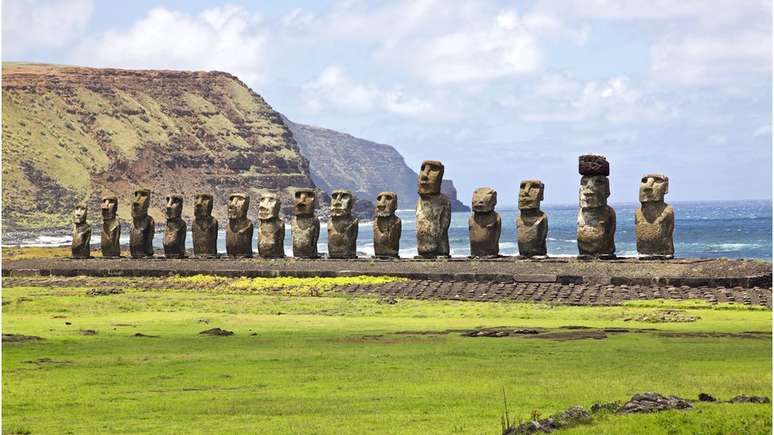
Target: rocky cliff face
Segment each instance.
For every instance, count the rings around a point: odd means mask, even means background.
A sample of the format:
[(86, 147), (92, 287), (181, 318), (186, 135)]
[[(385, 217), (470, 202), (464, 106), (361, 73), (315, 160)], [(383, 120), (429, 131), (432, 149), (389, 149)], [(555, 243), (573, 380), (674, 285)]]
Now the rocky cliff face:
[(314, 187), (307, 159), (301, 154), (290, 131), (277, 113), (260, 97), (234, 76), (219, 72), (142, 71), (19, 64), (3, 64), (3, 178), (2, 183), (3, 225), (6, 230), (46, 228), (68, 225), (72, 208), (80, 201), (89, 202), (89, 221), (99, 222), (99, 197), (109, 192), (119, 197), (119, 215), (125, 220), (129, 218), (131, 195), (136, 187), (147, 187), (153, 192), (150, 214), (159, 222), (163, 222), (164, 195), (175, 193), (185, 197), (184, 218), (192, 219), (192, 201), (196, 191), (211, 192), (216, 195), (215, 216), (225, 220), (227, 198), (230, 193), (240, 191), (251, 195), (250, 217), (255, 217), (257, 197), (262, 188), (282, 191), (286, 208), (290, 206), (290, 188), (296, 186)]
[[(311, 175), (316, 185), (328, 193), (337, 188), (351, 189), (361, 200), (366, 199), (374, 202), (379, 191), (393, 191), (398, 193), (400, 209), (414, 208), (418, 199), (416, 182), (418, 174), (407, 166), (402, 156), (391, 146), (373, 142), (333, 130), (295, 123), (283, 117), (284, 121), (293, 133), (302, 154), (309, 159)], [(452, 180), (443, 180), (442, 191), (451, 198), (453, 211), (466, 211), (470, 209), (459, 201)]]

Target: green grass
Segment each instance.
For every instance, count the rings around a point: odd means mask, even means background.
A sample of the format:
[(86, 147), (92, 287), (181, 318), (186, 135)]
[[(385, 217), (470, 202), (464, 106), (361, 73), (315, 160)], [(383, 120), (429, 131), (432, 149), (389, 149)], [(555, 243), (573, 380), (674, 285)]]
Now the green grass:
[[(663, 308), (632, 306), (610, 307), (558, 307), (530, 304), (399, 300), (396, 305), (382, 304), (376, 299), (226, 293), (203, 282), (201, 290), (158, 290), (128, 289), (121, 295), (87, 297), (85, 288), (6, 288), (3, 292), (3, 332), (45, 337), (41, 343), (3, 345), (3, 432), (70, 433), (499, 433), (503, 387), (507, 393), (511, 416), (525, 421), (534, 411), (546, 416), (577, 404), (587, 407), (596, 402), (624, 401), (636, 392), (653, 391), (693, 399), (702, 391), (724, 400), (738, 394), (771, 395), (771, 337), (665, 337), (656, 332), (609, 334), (605, 340), (554, 341), (523, 338), (467, 338), (457, 333), (405, 334), (400, 331), (440, 331), (488, 326), (557, 328), (563, 326), (650, 328), (679, 332), (716, 332), (771, 331), (771, 311), (682, 306), (699, 321), (687, 323), (641, 323), (622, 320)], [(565, 433), (770, 433), (771, 407), (764, 405), (700, 404), (699, 410), (628, 416), (607, 415)], [(199, 336), (198, 332), (216, 326), (236, 332), (230, 337)], [(79, 335), (81, 329), (96, 329), (96, 336)], [(131, 337), (138, 332), (158, 338)]]

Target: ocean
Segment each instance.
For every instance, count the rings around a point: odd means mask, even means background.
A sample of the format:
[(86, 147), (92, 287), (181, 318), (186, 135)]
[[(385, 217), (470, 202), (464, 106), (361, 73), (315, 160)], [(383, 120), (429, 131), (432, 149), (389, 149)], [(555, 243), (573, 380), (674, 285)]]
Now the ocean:
[[(674, 237), (675, 243), (675, 256), (679, 258), (752, 258), (772, 261), (772, 205), (770, 200), (750, 201), (672, 202), (676, 217)], [(542, 209), (548, 215), (549, 227), (547, 246), (549, 256), (577, 256), (576, 231), (577, 205), (546, 205)], [(617, 228), (615, 239), (618, 256), (636, 256), (634, 212), (639, 203), (624, 204), (611, 204), (617, 213)], [(451, 256), (462, 257), (469, 254), (468, 223), (469, 212), (454, 212), (449, 232)], [(501, 255), (518, 255), (515, 220), (519, 210), (513, 209), (499, 209), (503, 224), (500, 242)], [(401, 256), (410, 258), (416, 255), (415, 210), (398, 210), (397, 215), (402, 219)], [(26, 235), (22, 237), (4, 234), (4, 241), (11, 238), (14, 246), (52, 246), (70, 243), (69, 235)], [(359, 255), (367, 256), (373, 255), (372, 224), (364, 222), (359, 225), (358, 248)], [(320, 254), (327, 252), (327, 235), (326, 224), (321, 221), (321, 232), (318, 246)], [(286, 224), (285, 251), (288, 256), (292, 255), (290, 224)], [(223, 230), (218, 239), (219, 251), (225, 252), (225, 234)], [(91, 243), (99, 243), (99, 228), (95, 225)], [(162, 238), (161, 230), (157, 229), (155, 245), (160, 247)], [(190, 224), (186, 243), (191, 247)], [(128, 236), (124, 230), (122, 243), (128, 243)], [(225, 222), (220, 223), (221, 228), (225, 228)]]

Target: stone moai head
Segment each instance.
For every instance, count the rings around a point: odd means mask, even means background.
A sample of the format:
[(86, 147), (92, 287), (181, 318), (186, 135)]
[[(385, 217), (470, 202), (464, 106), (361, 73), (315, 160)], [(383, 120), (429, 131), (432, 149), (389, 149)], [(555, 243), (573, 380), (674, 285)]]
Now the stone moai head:
[(279, 218), (281, 203), (279, 195), (274, 192), (264, 192), (259, 196), (258, 213), (258, 218), (261, 220), (269, 220)]
[(377, 217), (388, 217), (393, 215), (397, 209), (398, 201), (398, 195), (394, 192), (380, 192), (377, 196), (377, 201), (375, 209), (375, 213)]
[(243, 193), (234, 193), (229, 196), (228, 209), (228, 219), (242, 219), (246, 218), (250, 200), (249, 196)]
[(544, 184), (539, 180), (524, 180), (520, 183), (519, 202), (519, 210), (535, 210), (540, 208), (540, 204), (544, 197)]
[(151, 192), (147, 189), (138, 189), (134, 191), (134, 197), (132, 203), (132, 217), (137, 218), (141, 218), (147, 216), (147, 214), (150, 202)]
[(486, 213), (494, 211), (497, 201), (497, 195), (496, 191), (488, 187), (483, 187), (475, 190), (473, 194), (472, 203), (472, 208), (475, 213)]
[(101, 210), (103, 219), (114, 219), (116, 216), (118, 205), (117, 197), (113, 196), (106, 196), (102, 198), (101, 206)]
[(669, 181), (667, 176), (660, 174), (646, 174), (641, 180), (639, 194), (640, 203), (653, 202), (664, 202), (664, 195), (668, 193)]
[(602, 207), (607, 205), (607, 199), (610, 195), (608, 175), (609, 175), (609, 164), (605, 157), (600, 155), (583, 155), (579, 157), (579, 173), (582, 175), (579, 192), (580, 208), (595, 208)]
[(86, 223), (87, 217), (87, 208), (86, 206), (81, 204), (81, 205), (76, 206), (76, 207), (73, 214), (74, 218), (74, 223), (77, 224), (82, 224)]
[(431, 160), (427, 160), (422, 163), (420, 173), (418, 179), (418, 193), (420, 196), (427, 195), (435, 195), (440, 193), (444, 170), (444, 165), (439, 161)]
[(332, 192), (331, 199), (331, 215), (335, 217), (347, 216), (351, 215), (354, 199), (351, 191), (344, 189), (337, 189)]
[(166, 197), (166, 215), (168, 220), (179, 219), (181, 216), (183, 204), (183, 197), (179, 195), (170, 195)]
[(203, 219), (210, 217), (213, 207), (213, 195), (208, 193), (198, 193), (195, 195), (194, 206), (194, 214), (196, 218)]
[(294, 197), (294, 215), (299, 216), (313, 216), (316, 205), (316, 194), (314, 189), (308, 188), (301, 188), (295, 190)]

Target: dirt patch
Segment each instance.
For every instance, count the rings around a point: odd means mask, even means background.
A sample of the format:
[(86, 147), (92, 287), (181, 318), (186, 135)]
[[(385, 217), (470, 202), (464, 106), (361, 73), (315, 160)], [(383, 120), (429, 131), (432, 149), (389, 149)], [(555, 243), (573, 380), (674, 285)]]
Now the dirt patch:
[(700, 317), (687, 315), (684, 310), (658, 310), (654, 313), (640, 314), (622, 319), (625, 321), (632, 321), (650, 323), (677, 323), (694, 322), (700, 319)]
[(230, 336), (235, 334), (233, 333), (235, 332), (226, 330), (219, 328), (213, 328), (200, 332), (199, 335), (221, 336)]
[(574, 331), (557, 331), (549, 332), (533, 335), (528, 335), (524, 338), (536, 339), (540, 339), (560, 341), (564, 341), (588, 339), (594, 339), (598, 340), (607, 338), (607, 334), (601, 330), (578, 330)]
[(5, 332), (2, 336), (2, 343), (23, 343), (43, 341), (44, 338), (36, 336), (23, 335), (19, 334), (5, 334)]
[(400, 331), (393, 333), (399, 335), (427, 335), (431, 336), (436, 335), (447, 335), (453, 332), (461, 332), (459, 331), (448, 330), (438, 331), (412, 331)]
[(39, 366), (60, 366), (72, 364), (72, 361), (64, 360), (54, 360), (45, 356), (44, 358), (40, 358), (33, 360), (24, 361), (25, 363), (38, 365)]
[(485, 328), (472, 330), (464, 332), (460, 335), (468, 337), (504, 337), (528, 335), (538, 334), (545, 331), (541, 329), (523, 328), (512, 328), (496, 327), (494, 328)]
[(771, 339), (771, 333), (734, 333), (712, 332), (662, 332), (657, 335), (662, 337), (671, 338), (736, 338), (759, 339)]
[(138, 337), (153, 338), (157, 338), (160, 336), (151, 335), (147, 335), (139, 332), (132, 335), (134, 337)]
[(89, 336), (98, 334), (97, 333), (97, 331), (90, 329), (84, 329), (79, 331), (79, 333), (82, 335)]
[(92, 288), (85, 293), (90, 296), (102, 296), (119, 294), (123, 294), (125, 290), (118, 288), (113, 287), (111, 288)]

